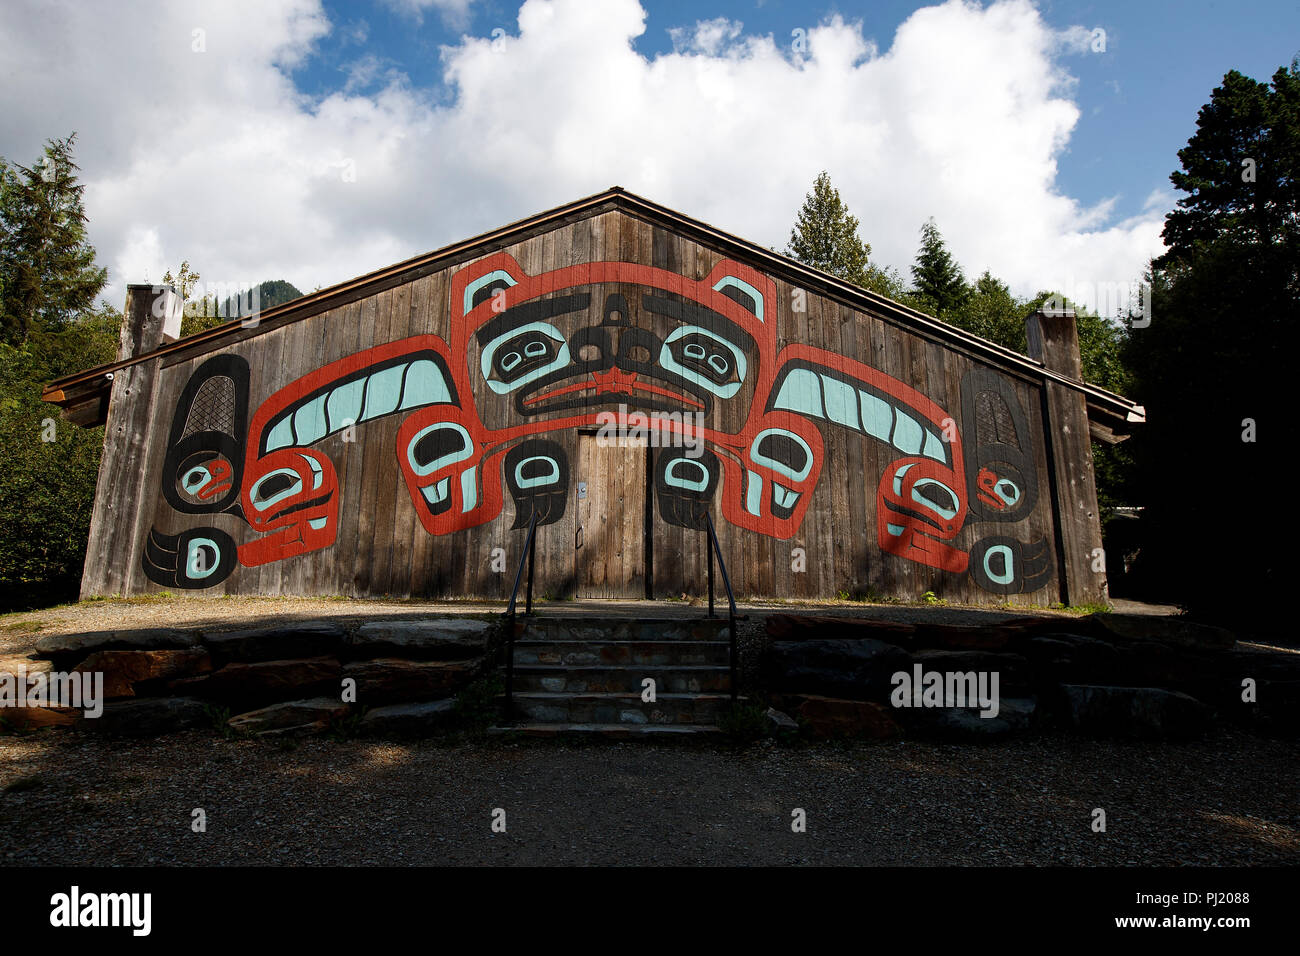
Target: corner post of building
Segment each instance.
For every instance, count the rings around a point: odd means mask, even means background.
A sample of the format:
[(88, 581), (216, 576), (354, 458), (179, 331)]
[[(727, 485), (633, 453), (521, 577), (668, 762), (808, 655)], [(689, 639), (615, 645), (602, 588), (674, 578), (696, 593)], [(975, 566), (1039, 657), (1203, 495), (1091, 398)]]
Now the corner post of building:
[[(147, 529), (141, 529), (140, 513), (146, 498), (143, 472), (146, 465), (149, 432), (153, 418), (153, 394), (160, 363), (158, 359), (132, 364), (113, 373), (93, 512), (82, 578), (81, 597), (127, 593), (133, 571), (139, 563)], [(165, 343), (180, 338), (181, 299), (170, 286), (128, 284), (117, 358), (118, 363), (149, 354)]]
[[(1105, 566), (1102, 557), (1102, 537), (1085, 394), (1051, 377), (1044, 382), (1044, 427), (1048, 440), (1047, 456), (1059, 531), (1062, 601), (1071, 605), (1106, 603), (1108, 599)], [(1043, 309), (1028, 317), (1026, 330), (1029, 354), (1048, 370), (1073, 382), (1081, 382), (1081, 363), (1075, 314), (1071, 309)]]

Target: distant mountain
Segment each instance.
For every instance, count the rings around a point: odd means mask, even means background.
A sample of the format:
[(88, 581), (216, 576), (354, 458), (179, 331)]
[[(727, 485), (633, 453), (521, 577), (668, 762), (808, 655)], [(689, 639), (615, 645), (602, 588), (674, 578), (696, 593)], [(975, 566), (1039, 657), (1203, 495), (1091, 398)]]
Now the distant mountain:
[[(302, 296), (302, 292), (289, 282), (285, 280), (269, 280), (263, 282), (258, 286), (259, 306), (261, 311), (266, 311)], [(233, 298), (228, 298), (223, 305), (222, 316), (236, 316), (241, 314), (236, 303)]]

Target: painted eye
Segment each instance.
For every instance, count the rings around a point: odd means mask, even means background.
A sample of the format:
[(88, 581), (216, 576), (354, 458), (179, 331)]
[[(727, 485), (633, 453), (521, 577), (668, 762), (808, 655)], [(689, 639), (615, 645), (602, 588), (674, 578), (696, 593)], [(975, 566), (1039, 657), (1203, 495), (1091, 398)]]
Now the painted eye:
[(813, 460), (811, 450), (803, 439), (791, 432), (778, 429), (767, 429), (759, 434), (753, 446), (751, 455), (755, 463), (768, 467), (796, 483), (801, 482), (807, 478), (812, 468)]
[(500, 334), (485, 345), (481, 358), (481, 369), (489, 387), (498, 394), (513, 391), (554, 370), (569, 364), (570, 360), (567, 342), (559, 331), (547, 323), (535, 322)]
[(271, 472), (257, 481), (251, 490), (250, 497), (253, 506), (259, 511), (265, 511), (277, 503), (302, 491), (303, 483), (300, 475), (294, 470), (281, 468)]
[(194, 492), (199, 490), (210, 480), (211, 476), (206, 467), (200, 466), (192, 469), (185, 474), (182, 479), (182, 484), (187, 491)]
[(473, 444), (467, 430), (453, 423), (438, 423), (421, 430), (412, 439), (408, 448), (408, 460), (414, 473), (422, 477), (448, 465), (464, 460), (472, 453)]
[(746, 373), (744, 355), (732, 344), (700, 327), (687, 326), (678, 329), (665, 340), (659, 360), (662, 366), (723, 397), (730, 397), (738, 391)]
[(925, 507), (946, 519), (951, 519), (956, 515), (959, 506), (956, 495), (942, 483), (934, 479), (923, 478), (917, 480), (912, 489), (912, 498), (914, 502)]
[(1020, 490), (1014, 483), (1006, 479), (1002, 479), (995, 484), (994, 489), (997, 495), (1008, 505), (1013, 505), (1020, 499)]

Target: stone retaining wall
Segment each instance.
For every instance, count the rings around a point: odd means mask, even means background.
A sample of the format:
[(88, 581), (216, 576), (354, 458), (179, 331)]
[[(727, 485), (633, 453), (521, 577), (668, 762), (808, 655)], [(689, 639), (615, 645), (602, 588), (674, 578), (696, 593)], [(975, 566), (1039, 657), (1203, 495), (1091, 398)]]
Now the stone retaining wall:
[(137, 737), (224, 723), (230, 731), (258, 735), (293, 735), (346, 726), (350, 732), (388, 736), (424, 733), (446, 727), (455, 715), (455, 695), (487, 670), (500, 644), (499, 623), (460, 617), (358, 623), (313, 621), (273, 624), (237, 630), (146, 629), (47, 636), (36, 643), (36, 657), (49, 661), (54, 672), (103, 674), (103, 715), (92, 718), (66, 708), (5, 708), (0, 715), (12, 727), (62, 725), (93, 732)]
[[(759, 666), (761, 688), (775, 708), (769, 715), (776, 727), (786, 715), (796, 718), (805, 731), (820, 736), (995, 738), (1015, 733), (1050, 730), (1119, 737), (1195, 737), (1219, 721), (1265, 734), (1293, 737), (1300, 733), (1300, 655), (1240, 645), (1229, 631), (1169, 618), (1102, 613), (1078, 620), (1059, 617), (1024, 618), (987, 626), (963, 627), (775, 614), (766, 619), (768, 642)], [(979, 716), (980, 707), (926, 706), (898, 690), (906, 685), (894, 675), (915, 675), (918, 664), (922, 673), (998, 674), (999, 704), (996, 716)]]

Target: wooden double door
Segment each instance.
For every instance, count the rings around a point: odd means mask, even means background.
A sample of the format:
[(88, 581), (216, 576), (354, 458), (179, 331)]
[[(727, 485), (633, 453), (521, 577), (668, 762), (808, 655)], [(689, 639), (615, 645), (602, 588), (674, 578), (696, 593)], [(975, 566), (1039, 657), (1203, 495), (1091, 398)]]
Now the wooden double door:
[(653, 563), (653, 498), (649, 484), (651, 450), (643, 439), (597, 437), (595, 432), (580, 432), (576, 472), (571, 493), (575, 499), (574, 576), (576, 598), (641, 599), (652, 597)]

